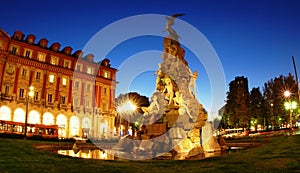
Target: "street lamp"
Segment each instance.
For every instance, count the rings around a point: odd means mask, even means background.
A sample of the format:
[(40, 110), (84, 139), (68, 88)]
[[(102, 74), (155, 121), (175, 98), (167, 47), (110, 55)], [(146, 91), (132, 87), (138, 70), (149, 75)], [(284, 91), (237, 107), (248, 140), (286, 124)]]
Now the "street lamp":
[(290, 123), (290, 135), (292, 135), (293, 131), (292, 117), (293, 109), (295, 109), (297, 105), (298, 104), (294, 101), (291, 101), (290, 96), (291, 96), (291, 92), (287, 90), (287, 91), (284, 92), (284, 96), (287, 98), (288, 98), (288, 102), (285, 102), (285, 107), (288, 111), (289, 109)]
[[(129, 115), (130, 117), (130, 118), (129, 118), (127, 119), (128, 123), (127, 128), (128, 128), (129, 131), (130, 122), (129, 124), (129, 122), (132, 120), (130, 120), (131, 117), (131, 116), (130, 115), (136, 111), (137, 107), (131, 100), (126, 100), (126, 101), (122, 103), (117, 107), (117, 111), (119, 114), (120, 115), (122, 114)], [(120, 132), (121, 130), (121, 124), (120, 125)], [(121, 115), (120, 118), (121, 119)], [(119, 121), (121, 122), (121, 120)]]
[(26, 96), (26, 106), (25, 119), (24, 134), (24, 139), (28, 138), (27, 137), (27, 129), (28, 113), (28, 109), (29, 99), (33, 97), (34, 95), (34, 88), (35, 87), (31, 86), (27, 89), (29, 89), (29, 91)]

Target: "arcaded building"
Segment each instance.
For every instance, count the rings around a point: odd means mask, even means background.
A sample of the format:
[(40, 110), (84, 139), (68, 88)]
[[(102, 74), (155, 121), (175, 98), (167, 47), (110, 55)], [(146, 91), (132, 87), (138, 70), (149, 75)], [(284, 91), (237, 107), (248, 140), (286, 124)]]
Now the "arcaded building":
[(34, 87), (33, 91), (34, 93), (33, 97), (28, 97), (28, 106), (27, 117), (28, 123), (33, 124), (58, 125), (58, 136), (64, 138), (70, 138), (75, 136), (84, 137), (109, 138), (114, 135), (114, 122), (116, 114), (114, 103), (116, 84), (116, 69), (111, 67), (109, 59), (105, 59), (99, 62), (94, 62), (94, 56), (91, 54), (84, 56), (81, 50), (73, 52), (72, 47), (68, 46), (62, 48), (58, 42), (49, 45), (47, 39), (43, 38), (37, 41), (35, 36), (31, 34), (26, 37), (22, 32), (17, 31), (11, 36), (4, 31), (0, 29), (0, 120), (19, 122), (25, 122), (26, 108), (26, 99), (28, 95), (30, 86)]

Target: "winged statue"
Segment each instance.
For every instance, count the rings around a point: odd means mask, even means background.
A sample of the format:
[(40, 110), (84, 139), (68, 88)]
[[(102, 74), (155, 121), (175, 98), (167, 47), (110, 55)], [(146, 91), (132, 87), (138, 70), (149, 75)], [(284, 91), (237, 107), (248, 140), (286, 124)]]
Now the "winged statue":
[(175, 24), (174, 20), (178, 17), (185, 15), (186, 14), (181, 13), (179, 14), (173, 14), (171, 17), (167, 16), (166, 17), (166, 27), (164, 31), (164, 32), (167, 31), (168, 31), (171, 38), (177, 41), (179, 40), (177, 39), (181, 37), (177, 34), (177, 32), (171, 27)]

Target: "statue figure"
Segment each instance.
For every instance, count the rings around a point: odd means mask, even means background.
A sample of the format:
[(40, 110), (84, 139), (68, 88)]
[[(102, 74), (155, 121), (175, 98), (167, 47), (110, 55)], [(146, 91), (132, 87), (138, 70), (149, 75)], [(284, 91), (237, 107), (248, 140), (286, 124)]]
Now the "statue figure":
[(176, 106), (180, 106), (183, 101), (182, 98), (182, 96), (179, 91), (177, 91), (175, 92), (174, 105)]
[(151, 104), (147, 107), (142, 107), (142, 111), (144, 112), (144, 115), (149, 115), (150, 112), (156, 113), (157, 114), (159, 110), (158, 100), (156, 99), (158, 99), (156, 95), (155, 94), (152, 98), (152, 100)]
[(193, 71), (195, 72), (190, 74), (191, 78), (189, 83), (189, 87), (188, 87), (191, 94), (194, 95), (195, 98), (197, 93), (196, 92), (196, 80), (198, 76), (198, 72), (197, 71)]
[(192, 116), (189, 111), (189, 109), (186, 102), (183, 100), (182, 95), (179, 91), (176, 91), (175, 93), (174, 104), (175, 106), (179, 106), (180, 108), (179, 107), (179, 112), (181, 112), (181, 110), (186, 112), (189, 116), (191, 119), (192, 117)]
[(163, 75), (162, 71), (160, 69), (158, 70), (153, 74), (156, 75), (157, 73), (156, 84), (156, 88), (160, 86), (160, 82)]
[(175, 18), (185, 15), (183, 14), (175, 14), (171, 16), (171, 18), (167, 16), (166, 17), (166, 30), (165, 28), (164, 32), (167, 31), (169, 32), (171, 39), (178, 41), (178, 37), (179, 39), (180, 37), (177, 33), (171, 26), (175, 24), (174, 23)]
[(169, 100), (169, 105), (172, 103), (174, 95), (173, 85), (171, 79), (167, 76), (163, 78), (165, 79), (164, 80), (166, 84), (164, 89), (162, 93), (163, 93), (167, 92), (166, 97), (167, 100)]

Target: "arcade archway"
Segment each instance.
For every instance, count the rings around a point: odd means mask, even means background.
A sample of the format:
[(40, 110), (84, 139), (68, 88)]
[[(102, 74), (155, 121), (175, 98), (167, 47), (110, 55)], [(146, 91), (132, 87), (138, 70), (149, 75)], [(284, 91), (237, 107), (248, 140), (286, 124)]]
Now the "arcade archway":
[(25, 111), (21, 108), (17, 108), (14, 112), (13, 121), (16, 122), (20, 122), (24, 123), (25, 121)]
[(28, 123), (31, 124), (40, 124), (41, 123), (40, 116), (40, 115), (37, 111), (33, 110), (29, 112), (28, 119)]
[(79, 136), (79, 129), (80, 125), (79, 120), (76, 116), (72, 116), (70, 119), (70, 135), (71, 137), (75, 136)]
[(43, 119), (43, 124), (48, 125), (53, 125), (54, 123), (54, 117), (51, 113), (47, 112), (45, 114), (44, 112)]
[(0, 120), (12, 121), (11, 120), (11, 109), (10, 108), (6, 106), (2, 106), (0, 109)]
[(59, 114), (56, 119), (56, 125), (58, 125), (58, 137), (61, 138), (66, 138), (66, 125), (67, 123), (65, 115), (61, 114)]

